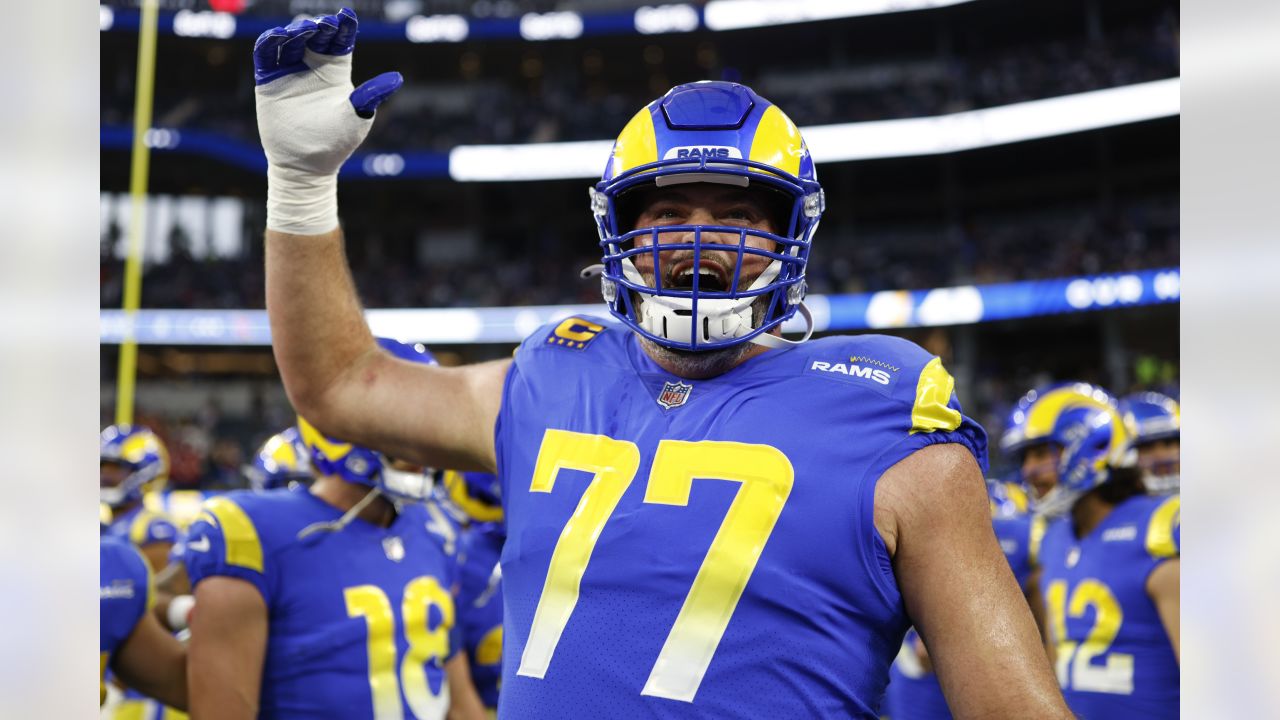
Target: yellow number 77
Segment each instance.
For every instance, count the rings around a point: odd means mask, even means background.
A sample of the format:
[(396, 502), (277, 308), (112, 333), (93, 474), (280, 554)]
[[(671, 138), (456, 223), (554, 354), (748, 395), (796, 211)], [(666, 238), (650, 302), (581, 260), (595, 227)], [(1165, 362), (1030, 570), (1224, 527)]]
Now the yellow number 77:
[[(785, 454), (772, 446), (731, 442), (662, 440), (658, 446), (646, 488), (645, 503), (687, 506), (693, 479), (715, 479), (742, 483), (713, 540), (641, 694), (692, 702), (739, 600), (791, 491), (795, 472)], [(594, 475), (557, 541), (517, 674), (542, 679), (578, 599), (581, 581), (602, 529), (639, 470), (640, 452), (634, 443), (605, 436), (550, 429), (544, 434), (531, 485), (532, 492), (551, 492), (560, 469), (579, 470)]]

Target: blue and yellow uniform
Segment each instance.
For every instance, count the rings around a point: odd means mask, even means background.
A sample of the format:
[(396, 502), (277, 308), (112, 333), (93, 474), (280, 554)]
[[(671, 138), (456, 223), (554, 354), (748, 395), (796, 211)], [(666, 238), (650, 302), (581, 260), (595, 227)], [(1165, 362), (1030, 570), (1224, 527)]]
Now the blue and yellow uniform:
[[(913, 627), (908, 633), (890, 672), (890, 681), (886, 696), (885, 710), (890, 720), (948, 720), (952, 717), (936, 675), (922, 666), (912, 646), (918, 637)], [(1025, 515), (992, 518), (993, 527), (998, 542), (1020, 587), (1025, 593), (1032, 572), (1037, 561), (1038, 547), (1045, 526), (1042, 519)]]
[(872, 521), (877, 479), (893, 464), (931, 443), (961, 443), (985, 465), (986, 437), (980, 426), (960, 413), (951, 378), (938, 360), (910, 342), (886, 336), (832, 337), (765, 353), (716, 378), (681, 381), (650, 360), (631, 331), (586, 318), (572, 318), (536, 332), (521, 345), (507, 377), (495, 437), (508, 534), (501, 558), (505, 606), (501, 717), (876, 717), (892, 662), (908, 623), (886, 548)]
[(148, 507), (145, 502), (125, 512), (114, 515), (103, 531), (103, 535), (128, 541), (136, 546), (141, 547), (155, 543), (174, 543), (177, 538), (177, 530), (173, 522), (162, 513)]
[(176, 490), (171, 489), (144, 494), (144, 506), (149, 510), (164, 517), (174, 525), (179, 531), (183, 531), (193, 523), (199, 515), (206, 500), (220, 493), (183, 489)]
[(1073, 711), (1092, 720), (1171, 718), (1179, 715), (1180, 682), (1179, 666), (1165, 629), (1145, 585), (1156, 566), (1180, 555), (1180, 496), (1166, 497), (1134, 496), (1115, 506), (1108, 516), (1084, 538), (1077, 538), (1070, 517), (1053, 522), (1045, 532), (1040, 553), (1042, 572), (1040, 584), (1056, 649), (1056, 670), (1067, 702)]
[(501, 573), (497, 569), (505, 534), (501, 523), (474, 523), (463, 531), (459, 554), (461, 560), (458, 612), (463, 647), (467, 652), (473, 682), (484, 705), (492, 710), (497, 708), (501, 676), (503, 603), (501, 585)]
[(184, 559), (193, 588), (211, 576), (227, 576), (248, 582), (261, 594), (268, 609), (269, 628), (260, 699), (260, 717), (367, 718), (401, 717), (442, 718), (449, 705), (443, 665), (453, 652), (455, 559), (444, 551), (445, 542), (430, 529), (435, 519), (419, 504), (405, 504), (387, 529), (356, 519), (339, 531), (318, 531), (298, 537), (305, 528), (338, 521), (344, 513), (301, 487), (256, 493), (238, 491), (206, 501), (205, 509), (188, 531)]
[(111, 656), (129, 636), (143, 616), (152, 606), (154, 601), (150, 567), (135, 547), (126, 541), (117, 538), (105, 537), (100, 540), (100, 702), (106, 698), (105, 678)]

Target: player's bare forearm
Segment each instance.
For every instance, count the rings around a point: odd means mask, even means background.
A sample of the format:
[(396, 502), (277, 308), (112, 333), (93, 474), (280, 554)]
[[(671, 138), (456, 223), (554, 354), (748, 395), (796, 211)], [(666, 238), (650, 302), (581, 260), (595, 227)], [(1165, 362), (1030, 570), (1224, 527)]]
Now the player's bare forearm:
[(198, 608), (192, 615), (187, 670), (191, 719), (196, 720), (251, 720), (257, 716), (261, 678), (268, 637), (267, 609), (263, 598), (250, 583), (229, 577), (210, 577), (201, 582), (195, 590)]
[(176, 709), (186, 710), (188, 706), (187, 665), (187, 651), (162, 625), (157, 618), (149, 614), (145, 614), (112, 659), (112, 668), (116, 675), (125, 685)]
[(493, 471), (495, 467), (492, 434), (509, 360), (457, 368), (412, 364), (397, 359), (377, 348), (363, 316), (345, 256), (340, 229), (318, 236), (300, 236), (267, 231), (267, 304), (272, 330), (274, 351), (287, 392), (296, 410), (324, 433), (376, 449), (391, 455), (437, 467)]
[(486, 718), (485, 708), (475, 687), (469, 671), (468, 656), (465, 651), (459, 651), (445, 663), (444, 667), (450, 693), (450, 705), (447, 715), (447, 720), (482, 720)]
[(875, 493), (876, 524), (888, 546), (909, 616), (925, 642), (951, 711), (956, 718), (1073, 718), (1066, 706), (1042, 647), (1034, 618), (998, 544), (990, 522), (989, 505), (981, 472), (969, 452), (959, 445), (943, 444), (923, 448), (888, 470), (880, 480)]
[(1152, 599), (1170, 642), (1176, 659), (1180, 660), (1180, 558), (1173, 558), (1162, 563), (1154, 569), (1148, 577), (1146, 585), (1147, 593)]

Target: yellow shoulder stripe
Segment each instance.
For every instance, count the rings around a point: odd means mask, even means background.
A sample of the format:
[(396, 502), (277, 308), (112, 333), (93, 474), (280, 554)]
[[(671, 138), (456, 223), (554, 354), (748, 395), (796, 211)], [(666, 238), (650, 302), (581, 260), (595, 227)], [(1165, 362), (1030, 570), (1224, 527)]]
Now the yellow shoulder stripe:
[(480, 665), (496, 665), (501, 661), (502, 649), (503, 627), (500, 625), (493, 628), (485, 634), (477, 646), (475, 662)]
[(1047, 523), (1045, 517), (1041, 515), (1037, 515), (1032, 518), (1030, 530), (1029, 545), (1029, 561), (1032, 567), (1034, 568), (1039, 566), (1039, 554), (1043, 538), (1045, 534)]
[(1174, 539), (1174, 531), (1180, 524), (1180, 495), (1174, 495), (1163, 502), (1153, 514), (1147, 531), (1146, 542), (1146, 548), (1153, 557), (1176, 557), (1180, 553), (1178, 545)]
[(251, 519), (235, 502), (225, 497), (215, 497), (205, 503), (203, 517), (212, 515), (221, 529), (225, 545), (227, 564), (241, 567), (260, 572), (264, 570), (262, 549), (259, 537)]
[(141, 546), (146, 540), (147, 536), (147, 532), (152, 521), (161, 517), (156, 513), (144, 507), (130, 522), (129, 531), (129, 537), (132, 544), (136, 546)]
[(918, 381), (913, 409), (911, 434), (938, 430), (951, 431), (960, 426), (962, 418), (959, 412), (949, 407), (949, 403), (954, 387), (954, 379), (943, 366), (940, 358), (934, 357), (922, 370)]
[(502, 508), (490, 506), (470, 496), (467, 491), (463, 475), (455, 471), (445, 471), (444, 482), (449, 494), (450, 500), (461, 509), (473, 520), (479, 522), (493, 522), (500, 521), (503, 516)]

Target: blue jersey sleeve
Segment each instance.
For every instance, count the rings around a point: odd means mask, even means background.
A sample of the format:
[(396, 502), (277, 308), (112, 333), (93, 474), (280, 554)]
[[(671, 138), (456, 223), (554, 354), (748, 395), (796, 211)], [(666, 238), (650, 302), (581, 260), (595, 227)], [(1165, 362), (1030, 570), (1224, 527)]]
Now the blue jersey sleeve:
[(108, 653), (113, 651), (127, 638), (143, 615), (155, 603), (150, 567), (136, 547), (112, 538), (103, 538), (100, 543), (100, 612), (101, 650)]
[(266, 556), (255, 522), (233, 496), (221, 496), (209, 500), (195, 522), (188, 528), (183, 556), (192, 587), (196, 587), (201, 580), (211, 576), (226, 576), (241, 579), (253, 585), (269, 605), (272, 597), (266, 564)]

